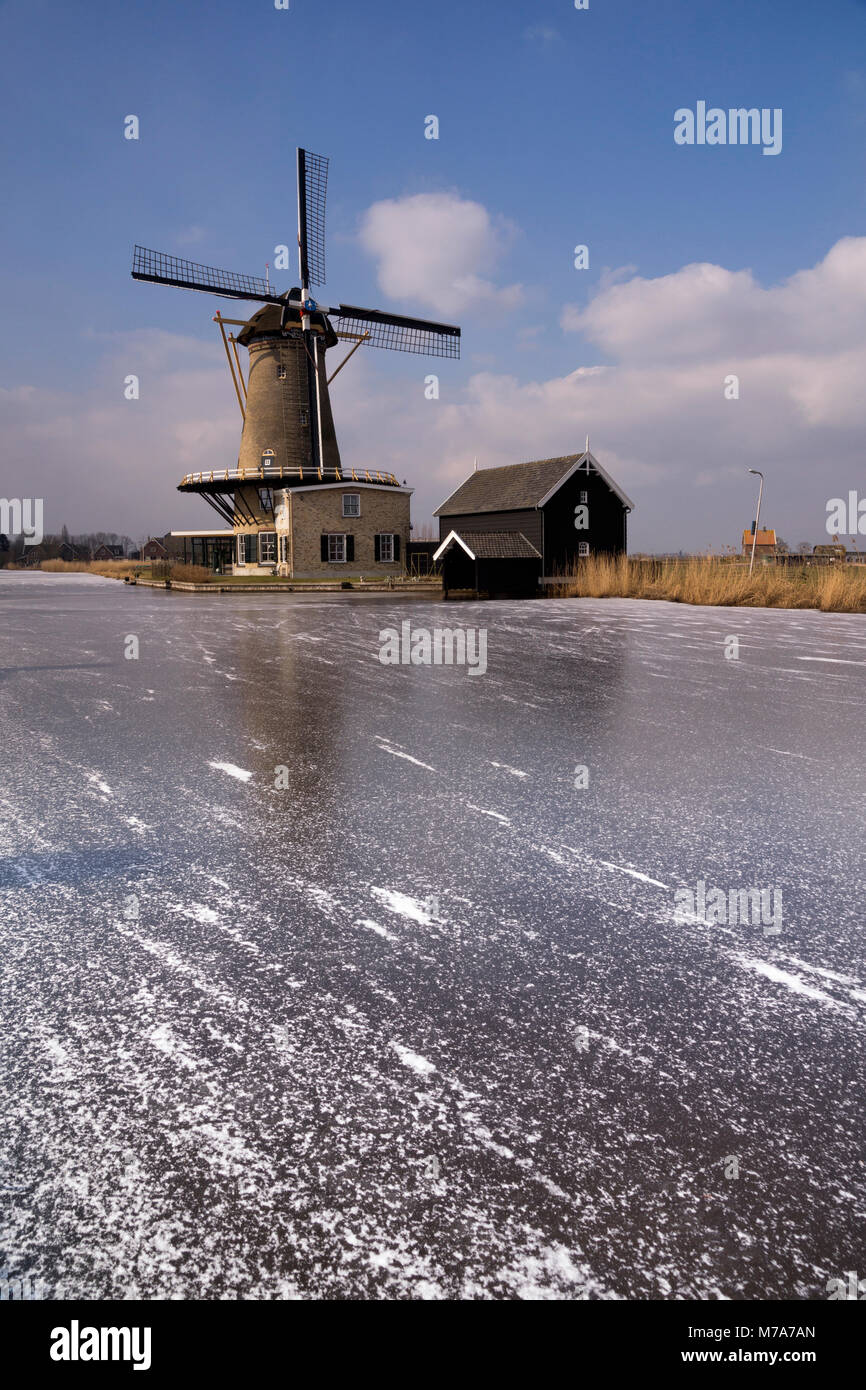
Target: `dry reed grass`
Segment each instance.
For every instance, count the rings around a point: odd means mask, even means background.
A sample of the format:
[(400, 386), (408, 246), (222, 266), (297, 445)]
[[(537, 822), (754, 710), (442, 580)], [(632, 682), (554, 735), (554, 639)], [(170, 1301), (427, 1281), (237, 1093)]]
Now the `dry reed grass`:
[(68, 562), (57, 559), (42, 560), (37, 568), (47, 572), (64, 573), (86, 573), (121, 579), (144, 569), (149, 570), (149, 566), (140, 562), (129, 560), (78, 562)]
[(214, 577), (213, 573), (206, 567), (189, 563), (175, 563), (170, 567), (169, 576), (172, 582), (177, 581), (195, 583), (206, 583), (211, 581)]
[(699, 605), (761, 607), (810, 608), (826, 611), (866, 612), (866, 566), (843, 565), (813, 566), (758, 565), (750, 578), (747, 566), (717, 559), (694, 557), (674, 561), (644, 560), (622, 556), (598, 556), (580, 560), (552, 591), (558, 597), (622, 597), (665, 600)]

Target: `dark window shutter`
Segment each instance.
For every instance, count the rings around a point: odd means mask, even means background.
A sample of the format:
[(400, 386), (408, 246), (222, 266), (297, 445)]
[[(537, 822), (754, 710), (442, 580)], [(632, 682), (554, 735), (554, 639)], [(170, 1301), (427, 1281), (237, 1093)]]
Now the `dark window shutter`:
[(346, 553), (346, 558), (347, 562), (352, 562), (354, 559), (354, 535), (347, 534), (345, 539)]
[(393, 556), (395, 561), (399, 561), (400, 557), (400, 535), (395, 533), (393, 537)]
[(379, 534), (374, 535), (374, 558), (377, 563), (381, 560), (381, 538)]
[(324, 563), (328, 561), (328, 536), (324, 533), (321, 537), (321, 559)]

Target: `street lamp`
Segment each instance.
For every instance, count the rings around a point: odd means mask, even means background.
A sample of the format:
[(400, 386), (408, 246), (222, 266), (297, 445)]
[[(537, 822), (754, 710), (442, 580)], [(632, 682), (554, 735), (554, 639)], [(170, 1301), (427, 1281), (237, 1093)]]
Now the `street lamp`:
[(756, 545), (760, 514), (764, 477), (763, 473), (758, 470), (750, 468), (749, 473), (759, 476), (760, 480), (759, 489), (756, 520), (755, 520), (749, 572), (750, 576), (752, 575), (754, 563)]

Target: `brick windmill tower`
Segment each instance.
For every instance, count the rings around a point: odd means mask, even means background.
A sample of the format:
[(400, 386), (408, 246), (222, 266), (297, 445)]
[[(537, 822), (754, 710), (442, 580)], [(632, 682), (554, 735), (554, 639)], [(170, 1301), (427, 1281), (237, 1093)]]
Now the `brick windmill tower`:
[[(361, 345), (449, 358), (459, 358), (460, 328), (350, 305), (322, 306), (311, 297), (311, 287), (325, 284), (324, 236), (328, 159), (297, 149), (299, 286), (279, 295), (268, 280), (228, 272), (135, 246), (132, 278), (263, 304), (248, 320), (225, 319), (216, 313), (243, 421), (237, 467), (186, 475), (178, 490), (202, 494), (229, 528), (209, 553), (203, 541), (201, 559), (212, 561), (220, 552), (224, 562), (244, 572), (278, 572), (295, 577), (339, 577), (349, 573), (375, 577), (402, 571), (409, 534), (410, 491), (390, 473), (342, 468), (329, 394), (329, 383)], [(329, 376), (325, 354), (342, 339), (354, 342), (349, 354)], [(238, 343), (250, 354), (246, 379), (241, 367)], [(225, 325), (241, 328), (237, 336), (226, 336)]]

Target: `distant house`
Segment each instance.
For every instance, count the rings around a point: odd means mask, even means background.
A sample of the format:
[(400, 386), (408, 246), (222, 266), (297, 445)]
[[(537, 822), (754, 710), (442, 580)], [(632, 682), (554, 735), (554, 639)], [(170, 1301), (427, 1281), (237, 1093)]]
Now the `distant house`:
[(814, 545), (812, 553), (814, 557), (829, 559), (836, 559), (845, 561), (847, 553), (845, 545), (841, 543)]
[(536, 593), (540, 584), (548, 583), (569, 572), (579, 559), (601, 554), (621, 553), (627, 550), (627, 516), (634, 505), (589, 450), (580, 454), (474, 471), (434, 513), (439, 518), (440, 544), (433, 559), (442, 563), (443, 591), (459, 589), (494, 594)]
[(158, 538), (150, 537), (141, 549), (140, 556), (141, 560), (164, 560), (169, 558), (169, 550), (163, 541)]
[(123, 545), (114, 545), (102, 544), (94, 551), (93, 558), (96, 561), (104, 561), (115, 560), (124, 558)]
[(90, 551), (84, 547), (78, 546), (68, 541), (63, 541), (60, 546), (59, 558), (67, 562), (87, 562), (91, 559)]
[(25, 545), (19, 560), (20, 564), (25, 567), (35, 567), (45, 560), (58, 558), (59, 552), (59, 547), (50, 541), (44, 541), (36, 545)]
[[(755, 556), (762, 555), (776, 556), (777, 551), (777, 544), (775, 529), (765, 530), (758, 529), (755, 546)], [(752, 551), (753, 533), (750, 529), (743, 532), (743, 554), (751, 556)]]

